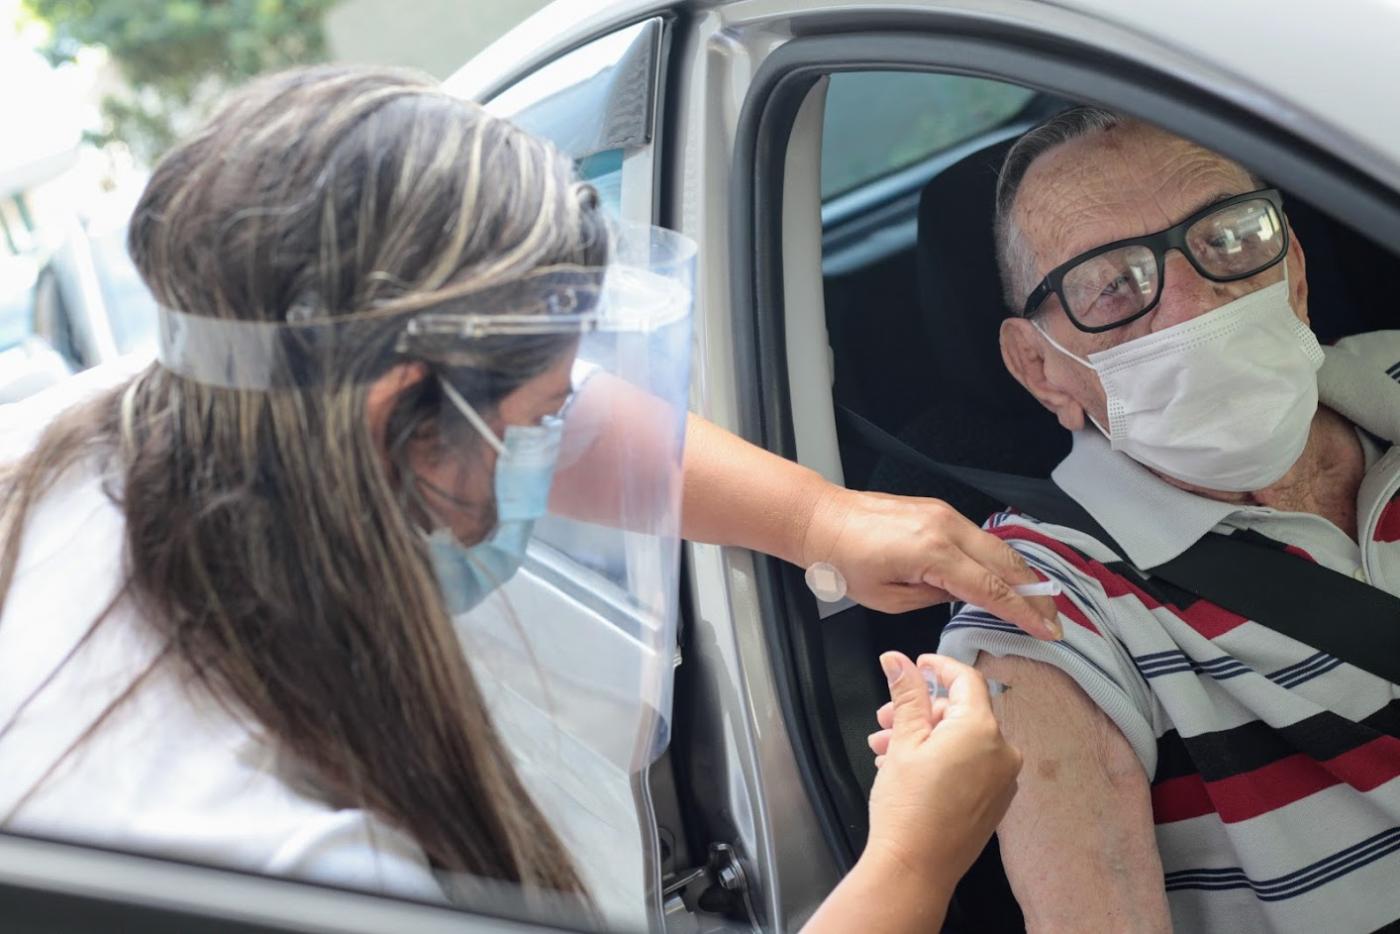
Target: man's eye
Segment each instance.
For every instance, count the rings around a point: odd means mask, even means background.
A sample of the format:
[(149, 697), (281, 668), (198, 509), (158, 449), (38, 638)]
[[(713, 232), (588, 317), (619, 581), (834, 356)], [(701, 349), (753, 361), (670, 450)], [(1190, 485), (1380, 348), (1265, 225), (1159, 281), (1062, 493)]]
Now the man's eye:
[(1125, 275), (1121, 275), (1106, 284), (1101, 291), (1101, 297), (1115, 297), (1121, 294), (1126, 290), (1128, 283), (1128, 277)]

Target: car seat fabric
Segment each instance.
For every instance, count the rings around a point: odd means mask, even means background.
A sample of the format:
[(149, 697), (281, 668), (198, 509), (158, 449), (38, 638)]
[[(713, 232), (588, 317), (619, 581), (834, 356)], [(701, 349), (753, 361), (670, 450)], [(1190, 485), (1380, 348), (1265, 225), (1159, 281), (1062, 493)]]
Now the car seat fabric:
[[(891, 426), (902, 440), (940, 461), (1032, 476), (1045, 476), (1069, 451), (1069, 434), (1007, 373), (1000, 355), (998, 333), (1005, 309), (995, 258), (993, 215), (997, 172), (1013, 140), (1006, 139), (979, 150), (939, 173), (925, 186), (920, 199), (916, 253), (918, 304), (928, 364), (926, 381), (913, 389), (923, 400), (924, 410), (905, 425)], [(888, 458), (879, 460), (871, 484), (882, 491), (941, 497), (978, 522), (1004, 505), (949, 480), (929, 476)], [(880, 413), (863, 413), (880, 422)]]

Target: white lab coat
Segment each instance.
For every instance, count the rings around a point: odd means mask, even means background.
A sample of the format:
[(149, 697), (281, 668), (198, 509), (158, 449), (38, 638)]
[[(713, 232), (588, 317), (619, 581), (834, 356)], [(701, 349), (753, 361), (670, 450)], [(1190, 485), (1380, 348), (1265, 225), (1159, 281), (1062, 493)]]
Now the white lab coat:
[[(104, 492), (94, 466), (71, 470), (39, 504), (25, 528), (19, 568), (0, 616), (0, 828), (413, 897), (440, 901), (445, 896), (419, 847), (405, 834), (359, 809), (337, 809), (291, 778), (257, 728), (235, 716), (184, 680), (178, 665), (163, 664), (66, 760), (63, 754), (149, 665), (159, 644), (130, 601), (124, 599), (80, 647), (83, 635), (116, 594), (122, 578), (124, 518)], [(126, 376), (141, 360), (100, 367), (23, 402), (0, 407), (0, 463), (10, 462), (29, 448), (42, 427), (66, 405)]]

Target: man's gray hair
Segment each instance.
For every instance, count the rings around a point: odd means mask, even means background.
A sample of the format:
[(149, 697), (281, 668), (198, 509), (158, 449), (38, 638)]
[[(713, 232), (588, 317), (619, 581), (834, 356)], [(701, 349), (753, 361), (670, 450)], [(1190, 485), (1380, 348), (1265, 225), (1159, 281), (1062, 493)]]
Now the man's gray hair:
[(1032, 163), (1046, 152), (1062, 144), (1091, 133), (1106, 131), (1125, 122), (1124, 117), (1102, 108), (1087, 105), (1073, 107), (1055, 115), (1020, 137), (1007, 152), (999, 177), (996, 191), (994, 225), (998, 264), (1006, 303), (1010, 313), (1019, 315), (1026, 298), (1036, 281), (1033, 258), (1011, 216), (1019, 188)]

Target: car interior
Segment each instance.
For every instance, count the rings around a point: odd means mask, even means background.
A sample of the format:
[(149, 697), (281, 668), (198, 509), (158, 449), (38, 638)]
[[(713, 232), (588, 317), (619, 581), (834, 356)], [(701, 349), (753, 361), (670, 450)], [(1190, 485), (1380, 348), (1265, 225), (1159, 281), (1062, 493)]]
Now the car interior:
[[(841, 416), (844, 409), (856, 412), (937, 461), (1043, 478), (1068, 453), (1070, 437), (1005, 371), (996, 338), (1004, 307), (994, 257), (991, 209), (1000, 162), (1018, 134), (1071, 102), (1037, 92), (1013, 114), (922, 160), (923, 174), (902, 190), (888, 191), (890, 176), (865, 183), (866, 202), (849, 207), (859, 191), (824, 200), (822, 234), (824, 315), (830, 350), (832, 397), (841, 472), (847, 487), (942, 499), (979, 524), (1004, 505), (962, 484), (915, 469), (872, 448)], [(789, 615), (804, 725), (821, 766), (820, 777), (852, 853), (859, 852), (866, 833), (865, 803), (875, 772), (865, 736), (874, 729), (874, 711), (888, 695), (874, 658), (892, 648), (913, 656), (935, 649), (950, 609), (945, 605), (892, 617), (854, 605), (825, 612), (801, 585), (801, 572), (790, 568), (783, 588), (800, 613)], [(1384, 328), (1391, 319), (1386, 287), (1400, 272), (1400, 260), (1361, 233), (1310, 205), (1302, 193), (1284, 192), (1286, 214), (1306, 254), (1313, 328), (1324, 345), (1351, 334)], [(945, 930), (1022, 931), (1024, 924), (1001, 867), (995, 838), (958, 889)], [(829, 133), (834, 96), (826, 102)]]

